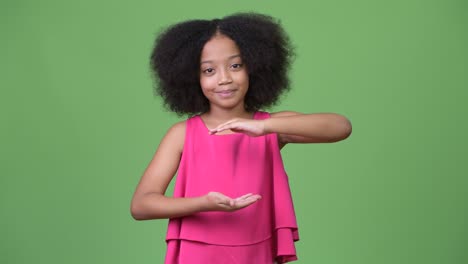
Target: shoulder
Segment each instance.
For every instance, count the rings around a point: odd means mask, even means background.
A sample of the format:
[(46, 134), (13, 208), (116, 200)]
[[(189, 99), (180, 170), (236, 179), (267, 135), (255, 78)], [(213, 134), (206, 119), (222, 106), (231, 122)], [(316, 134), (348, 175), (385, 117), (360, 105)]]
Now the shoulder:
[(185, 132), (187, 120), (183, 120), (185, 121), (181, 121), (174, 124), (169, 128), (168, 133), (170, 132), (173, 133), (181, 133), (185, 134)]
[(172, 137), (176, 137), (180, 139), (183, 139), (185, 136), (187, 124), (187, 120), (183, 120), (185, 121), (181, 121), (174, 124), (169, 128), (166, 135), (170, 135)]
[(187, 124), (186, 126), (187, 121), (181, 121), (172, 125), (168, 130), (164, 138), (164, 141), (182, 152), (183, 148), (183, 145), (185, 137), (186, 129)]

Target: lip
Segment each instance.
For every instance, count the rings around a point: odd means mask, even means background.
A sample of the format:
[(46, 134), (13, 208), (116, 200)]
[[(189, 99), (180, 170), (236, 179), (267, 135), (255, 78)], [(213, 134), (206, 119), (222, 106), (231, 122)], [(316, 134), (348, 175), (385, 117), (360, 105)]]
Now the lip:
[(223, 90), (215, 91), (217, 93), (229, 93), (234, 91), (237, 89), (227, 89)]
[(228, 89), (226, 90), (216, 91), (215, 93), (219, 96), (223, 98), (229, 97), (233, 95), (236, 91), (236, 89)]

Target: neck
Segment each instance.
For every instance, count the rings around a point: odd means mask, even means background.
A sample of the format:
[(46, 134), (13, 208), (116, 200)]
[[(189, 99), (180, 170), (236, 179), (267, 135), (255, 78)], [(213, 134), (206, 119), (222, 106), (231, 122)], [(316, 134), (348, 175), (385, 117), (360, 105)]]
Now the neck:
[(228, 109), (216, 107), (217, 106), (212, 106), (209, 111), (204, 114), (205, 116), (210, 118), (210, 119), (222, 121), (227, 121), (234, 118), (244, 118), (248, 119), (252, 118), (252, 113), (247, 112), (244, 108), (243, 106), (232, 109)]

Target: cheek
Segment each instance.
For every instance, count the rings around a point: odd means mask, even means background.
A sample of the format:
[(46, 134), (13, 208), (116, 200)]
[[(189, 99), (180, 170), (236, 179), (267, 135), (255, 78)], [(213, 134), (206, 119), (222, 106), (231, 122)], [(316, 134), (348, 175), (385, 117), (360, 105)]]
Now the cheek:
[(241, 83), (243, 83), (248, 89), (249, 83), (249, 78), (247, 74), (242, 74), (244, 75), (241, 75), (240, 79), (239, 79)]
[(207, 91), (211, 89), (212, 89), (213, 85), (213, 83), (212, 78), (201, 77), (200, 80), (200, 85), (202, 89), (203, 92)]

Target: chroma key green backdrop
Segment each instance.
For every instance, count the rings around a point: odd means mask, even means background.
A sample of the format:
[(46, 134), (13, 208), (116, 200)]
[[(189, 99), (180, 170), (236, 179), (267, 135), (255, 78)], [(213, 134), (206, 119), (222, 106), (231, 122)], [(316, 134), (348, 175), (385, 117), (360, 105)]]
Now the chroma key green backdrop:
[(181, 118), (164, 110), (159, 99), (153, 95), (148, 59), (156, 33), (163, 27), (185, 19), (221, 17), (239, 11), (255, 11), (271, 15), (281, 20), (296, 48), (297, 55), (291, 74), (294, 89), (271, 111), (334, 112), (346, 115), (353, 123), (353, 134), (348, 140), (334, 144), (291, 145), (282, 150), (295, 202), (301, 239), (297, 244), (299, 263), (344, 264), (468, 264), (468, 172), (467, 168), (468, 32), (468, 3), (462, 0), (328, 1), (133, 1), (3, 0), (0, 4), (0, 126), (1, 169), (0, 174), (0, 264), (163, 263), (167, 220), (137, 222), (130, 217), (129, 205), (135, 186), (167, 129)]

